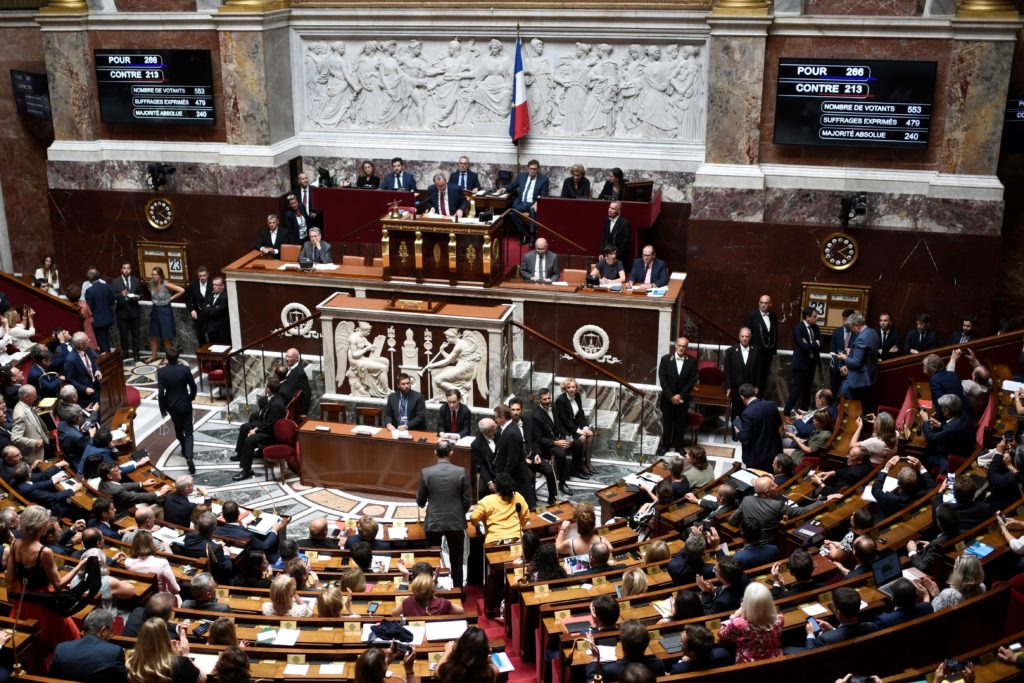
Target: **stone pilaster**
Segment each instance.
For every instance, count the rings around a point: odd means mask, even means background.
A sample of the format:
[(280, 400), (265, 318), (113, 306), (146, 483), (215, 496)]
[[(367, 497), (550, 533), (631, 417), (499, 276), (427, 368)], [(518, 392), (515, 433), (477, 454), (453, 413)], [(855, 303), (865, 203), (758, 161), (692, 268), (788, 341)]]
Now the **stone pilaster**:
[(98, 127), (97, 96), (91, 46), (86, 28), (88, 13), (68, 14), (37, 14), (37, 20), (41, 25), (50, 95), (55, 140), (90, 141), (99, 138)]

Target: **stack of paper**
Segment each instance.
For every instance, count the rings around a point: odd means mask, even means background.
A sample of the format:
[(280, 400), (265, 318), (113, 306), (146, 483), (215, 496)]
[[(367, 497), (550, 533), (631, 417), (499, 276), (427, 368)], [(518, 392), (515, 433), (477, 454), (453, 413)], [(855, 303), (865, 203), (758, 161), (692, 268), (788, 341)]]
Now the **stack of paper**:
[(258, 520), (254, 520), (247, 528), (251, 532), (263, 535), (267, 534), (272, 530), (273, 526), (281, 521), (281, 517), (271, 514), (263, 514)]
[(190, 654), (189, 657), (198, 669), (207, 675), (211, 674), (220, 657), (215, 654)]
[(351, 433), (359, 435), (365, 435), (372, 436), (379, 432), (381, 428), (371, 426), (367, 425), (359, 425), (352, 428)]
[(392, 525), (392, 526), (387, 527), (387, 535), (389, 539), (400, 540), (406, 539), (408, 535), (408, 528), (403, 526), (401, 527), (397, 527)]
[(372, 557), (372, 566), (376, 572), (385, 572), (390, 569), (392, 557), (385, 555), (376, 556), (376, 555)]
[(436, 621), (426, 622), (425, 631), (425, 637), (427, 641), (443, 641), (454, 640), (460, 637), (468, 628), (468, 620), (454, 620), (452, 621)]

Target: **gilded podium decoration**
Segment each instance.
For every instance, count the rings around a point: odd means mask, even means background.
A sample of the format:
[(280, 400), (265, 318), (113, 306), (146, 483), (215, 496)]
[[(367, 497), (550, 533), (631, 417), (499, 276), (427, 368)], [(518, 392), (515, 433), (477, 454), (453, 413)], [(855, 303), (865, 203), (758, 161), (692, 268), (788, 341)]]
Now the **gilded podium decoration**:
[(475, 247), (472, 245), (468, 245), (465, 251), (466, 262), (469, 264), (470, 268), (473, 268), (476, 260), (477, 254)]
[(409, 250), (407, 244), (408, 243), (404, 241), (399, 243), (398, 255), (402, 265), (405, 266), (408, 260), (409, 256)]

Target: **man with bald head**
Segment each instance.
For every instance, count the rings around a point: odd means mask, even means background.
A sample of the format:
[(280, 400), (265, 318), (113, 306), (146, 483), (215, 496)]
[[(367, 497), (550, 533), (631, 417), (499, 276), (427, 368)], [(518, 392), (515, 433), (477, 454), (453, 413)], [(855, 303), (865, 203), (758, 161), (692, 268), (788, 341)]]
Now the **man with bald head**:
[(14, 407), (12, 420), (11, 439), (23, 455), (24, 461), (31, 465), (45, 457), (45, 449), (50, 443), (49, 431), (35, 412), (33, 408), (37, 397), (36, 389), (30, 384), (23, 384), (18, 391), (18, 402)]
[(770, 296), (763, 293), (758, 300), (757, 309), (749, 312), (744, 318), (743, 325), (751, 330), (751, 344), (759, 350), (759, 363), (757, 381), (752, 383), (763, 392), (767, 390), (767, 378), (770, 372), (772, 362), (777, 354), (778, 346), (778, 331), (779, 325), (777, 316), (772, 309), (773, 302)]
[(740, 329), (738, 339), (739, 343), (729, 348), (725, 353), (724, 366), (724, 384), (727, 396), (731, 401), (731, 415), (735, 417), (739, 416), (745, 406), (740, 397), (738, 390), (741, 385), (747, 383), (757, 386), (760, 354), (759, 349), (751, 344), (752, 334), (750, 328), (744, 327)]
[(311, 389), (308, 377), (302, 364), (299, 351), (295, 348), (290, 348), (285, 353), (284, 359), (287, 372), (282, 383), (281, 391), (287, 401), (291, 400), (297, 390), (302, 390), (298, 403), (297, 416), (308, 415), (311, 398)]
[(691, 393), (697, 381), (697, 360), (687, 355), (688, 343), (687, 337), (680, 337), (676, 340), (674, 351), (662, 357), (659, 364), (658, 375), (661, 392), (660, 404), (663, 420), (663, 435), (659, 451), (659, 455), (670, 449), (677, 451), (682, 450), (687, 428), (688, 410)]
[(560, 271), (557, 255), (549, 251), (548, 242), (543, 238), (538, 238), (534, 244), (534, 249), (527, 252), (522, 258), (520, 269), (520, 275), (521, 279), (533, 282), (550, 282), (558, 280)]
[(773, 477), (769, 475), (761, 475), (754, 480), (754, 495), (747, 495), (742, 501), (738, 509), (729, 519), (730, 524), (740, 527), (745, 519), (755, 520), (761, 524), (762, 532), (761, 543), (775, 544), (779, 526), (785, 517), (792, 517), (815, 509), (834, 499), (842, 498), (842, 494), (832, 494), (823, 501), (816, 501), (804, 506), (800, 506), (777, 493), (777, 487)]
[(471, 444), (471, 451), (474, 469), (474, 479), (478, 499), (495, 492), (494, 480), (496, 475), (494, 467), (494, 462), (497, 451), (496, 444), (497, 424), (493, 418), (484, 418), (478, 422), (479, 433)]
[(316, 518), (309, 523), (309, 537), (298, 541), (298, 546), (303, 549), (317, 550), (324, 549), (336, 549), (340, 547), (339, 541), (328, 536), (328, 521), (324, 518)]

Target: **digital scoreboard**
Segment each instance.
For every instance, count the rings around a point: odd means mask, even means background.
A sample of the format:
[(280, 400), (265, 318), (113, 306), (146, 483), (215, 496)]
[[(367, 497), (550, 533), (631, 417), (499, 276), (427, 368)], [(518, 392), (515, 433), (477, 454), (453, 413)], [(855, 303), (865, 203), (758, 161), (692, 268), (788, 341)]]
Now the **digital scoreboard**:
[(11, 69), (10, 72), (16, 107), (18, 115), (46, 120), (52, 120), (52, 114), (48, 88), (48, 78), (46, 74), (28, 72)]
[(850, 147), (904, 149), (927, 149), (929, 141), (937, 62), (779, 58), (774, 137), (775, 144), (796, 145), (826, 145)]
[(186, 124), (213, 125), (215, 121), (212, 66), (210, 50), (170, 50), (120, 49), (112, 50), (96, 49), (94, 53), (101, 117), (104, 122), (143, 124)]

